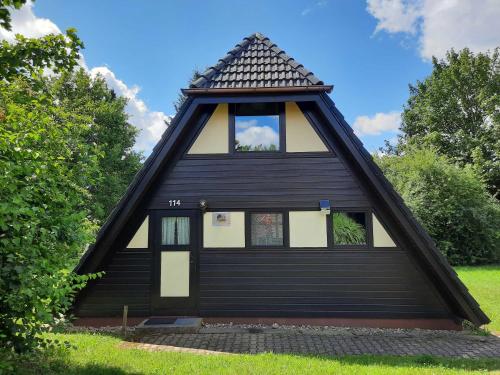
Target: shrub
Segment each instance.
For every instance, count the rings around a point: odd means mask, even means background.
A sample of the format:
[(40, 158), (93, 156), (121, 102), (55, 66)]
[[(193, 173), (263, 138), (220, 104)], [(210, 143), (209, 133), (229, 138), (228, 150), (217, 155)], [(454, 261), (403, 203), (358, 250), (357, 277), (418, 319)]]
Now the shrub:
[(21, 76), (9, 82), (0, 81), (0, 347), (8, 347), (20, 352), (49, 344), (40, 335), (52, 323), (54, 318), (66, 311), (76, 290), (83, 286), (89, 276), (77, 276), (68, 270), (72, 260), (76, 259), (91, 238), (92, 224), (83, 208), (87, 195), (86, 188), (91, 182), (96, 172), (97, 156), (93, 146), (81, 141), (91, 122), (88, 118), (77, 115), (58, 105), (45, 91), (43, 78), (34, 84), (32, 76), (28, 79)]
[(471, 166), (462, 167), (452, 164), (445, 156), (438, 156), (434, 150), (426, 149), (410, 149), (402, 156), (375, 156), (376, 161), (410, 208), (416, 217), (435, 241), (438, 248), (453, 265), (469, 265), (494, 262), (499, 260), (500, 233), (500, 206), (496, 200), (490, 196), (484, 183)]

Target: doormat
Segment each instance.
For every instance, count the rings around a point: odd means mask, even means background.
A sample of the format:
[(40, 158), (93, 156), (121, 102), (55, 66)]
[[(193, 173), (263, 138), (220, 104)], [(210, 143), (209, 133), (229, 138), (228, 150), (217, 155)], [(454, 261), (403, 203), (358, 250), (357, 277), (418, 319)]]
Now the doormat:
[(173, 324), (176, 322), (177, 318), (165, 318), (160, 317), (156, 318), (151, 318), (145, 321), (144, 324), (145, 325), (164, 325)]

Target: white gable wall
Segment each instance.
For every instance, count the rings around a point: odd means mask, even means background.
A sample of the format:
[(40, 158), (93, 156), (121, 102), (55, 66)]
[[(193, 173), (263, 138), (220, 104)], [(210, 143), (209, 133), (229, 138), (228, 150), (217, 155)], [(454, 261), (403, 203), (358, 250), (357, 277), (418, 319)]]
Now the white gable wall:
[(373, 243), (374, 247), (396, 247), (396, 245), (389, 234), (387, 232), (378, 219), (374, 213), (372, 218), (373, 224)]
[(210, 118), (200, 133), (192, 146), (188, 152), (188, 154), (209, 154), (228, 153), (229, 122), (228, 111), (228, 104), (219, 104)]
[(148, 248), (148, 238), (149, 222), (149, 218), (147, 215), (145, 219), (127, 246), (127, 248)]
[(324, 152), (329, 151), (325, 145), (295, 102), (286, 102), (286, 148), (287, 152)]

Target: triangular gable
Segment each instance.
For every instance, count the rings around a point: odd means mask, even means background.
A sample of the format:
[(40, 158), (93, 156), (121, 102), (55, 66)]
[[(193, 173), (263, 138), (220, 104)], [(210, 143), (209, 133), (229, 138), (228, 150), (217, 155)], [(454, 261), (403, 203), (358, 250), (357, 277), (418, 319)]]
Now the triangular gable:
[[(477, 303), (468, 292), (446, 260), (439, 252), (430, 238), (414, 218), (362, 145), (326, 94), (318, 95), (303, 95), (302, 99), (316, 104), (320, 112), (331, 126), (337, 138), (348, 151), (357, 168), (364, 174), (365, 181), (371, 184), (371, 188), (381, 197), (386, 209), (399, 223), (404, 231), (414, 242), (417, 255), (425, 261), (441, 291), (454, 307), (456, 313), (478, 325), (489, 322), (488, 317), (482, 312)], [(215, 101), (221, 102), (238, 101), (238, 98), (221, 97), (217, 98), (206, 97), (202, 98), (189, 99), (152, 153), (118, 205), (99, 233), (95, 246), (91, 247), (81, 260), (75, 271), (82, 273), (95, 271), (99, 263), (110, 249), (114, 238), (121, 231), (144, 197), (141, 193), (150, 188), (162, 167), (173, 157), (172, 151), (189, 119), (201, 104), (211, 104)], [(270, 97), (256, 97), (255, 101), (286, 101), (294, 100), (300, 103), (300, 96), (294, 95), (292, 100), (289, 95), (278, 96), (274, 95)], [(318, 127), (320, 126), (307, 110), (307, 106), (301, 109), (308, 119)], [(208, 120), (209, 115), (206, 115), (204, 121)], [(332, 149), (335, 145), (329, 144)], [(216, 108), (212, 105), (212, 111)]]

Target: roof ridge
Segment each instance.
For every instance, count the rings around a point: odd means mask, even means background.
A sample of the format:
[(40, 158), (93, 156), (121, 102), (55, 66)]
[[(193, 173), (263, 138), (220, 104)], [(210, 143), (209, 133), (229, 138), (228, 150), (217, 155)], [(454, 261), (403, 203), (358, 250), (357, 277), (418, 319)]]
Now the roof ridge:
[[(216, 64), (209, 67), (194, 81), (190, 84), (189, 88), (222, 88), (219, 82), (215, 83), (217, 76), (227, 74), (231, 76), (217, 81), (226, 81), (226, 88), (234, 88), (237, 83), (253, 81), (252, 87), (288, 87), (323, 85), (324, 83), (302, 65), (288, 55), (265, 35), (259, 32), (256, 32), (246, 37), (227, 52), (225, 56), (218, 60)], [(255, 74), (250, 79), (247, 73), (244, 79), (242, 74), (237, 77), (233, 74), (223, 71), (226, 67), (230, 66), (243, 52), (248, 51), (250, 45), (259, 42), (268, 48), (273, 56), (283, 61), (281, 64), (291, 67), (292, 74), (288, 69), (284, 69), (287, 73), (283, 73), (283, 68), (275, 68), (269, 63), (271, 73), (276, 73), (276, 69), (278, 73), (264, 78)], [(249, 64), (248, 62), (240, 61), (240, 69), (243, 69), (241, 64)], [(230, 73), (238, 72), (242, 73), (242, 70), (235, 70)], [(293, 71), (298, 75), (293, 77)], [(252, 61), (253, 65), (258, 63)], [(267, 83), (271, 82), (270, 86)], [(287, 74), (287, 76), (282, 75)]]

